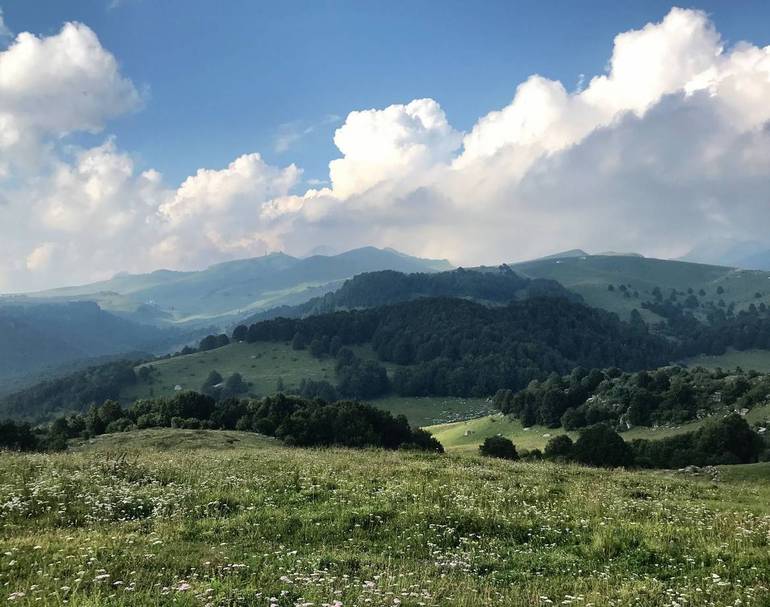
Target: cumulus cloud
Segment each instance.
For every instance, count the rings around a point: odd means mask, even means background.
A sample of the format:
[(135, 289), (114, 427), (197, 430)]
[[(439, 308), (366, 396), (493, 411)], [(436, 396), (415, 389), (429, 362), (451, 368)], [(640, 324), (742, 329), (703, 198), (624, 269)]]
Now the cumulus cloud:
[(392, 105), (382, 110), (355, 111), (350, 113), (345, 122), (335, 133), (334, 141), (344, 157), (332, 161), (329, 166), (331, 179), (335, 193), (344, 198), (356, 193), (360, 193), (387, 180), (419, 179), (421, 174), (448, 160), (460, 144), (461, 135), (450, 126), (440, 105), (432, 99), (417, 99), (405, 105)]
[[(62, 135), (77, 130), (98, 132), (108, 119), (134, 109), (140, 105), (141, 97), (131, 81), (121, 76), (115, 58), (102, 47), (95, 33), (86, 26), (78, 23), (66, 23), (58, 34), (41, 38), (29, 33), (20, 33), (10, 47), (0, 54), (0, 113), (17, 129), (26, 133)], [(3, 132), (4, 138), (8, 138), (7, 125)]]
[[(352, 113), (334, 139), (344, 157), (331, 163), (332, 193), (346, 204), (324, 205), (342, 221), (354, 222), (352, 214), (363, 213), (357, 228), (366, 231), (365, 239), (379, 244), (409, 243), (416, 252), (449, 257), (465, 264), (514, 259), (570, 247), (636, 249), (649, 254), (681, 254), (697, 240), (713, 233), (756, 238), (769, 214), (767, 191), (767, 122), (770, 118), (770, 49), (742, 43), (728, 50), (704, 12), (674, 8), (661, 22), (617, 35), (606, 72), (571, 93), (559, 82), (534, 75), (518, 86), (510, 104), (483, 116), (463, 138), (459, 151), (454, 132), (435, 100), (420, 100), (437, 119), (428, 144), (419, 139), (426, 129), (395, 118), (393, 109)], [(417, 162), (409, 158), (410, 143), (417, 140)], [(384, 137), (385, 146), (375, 134), (399, 132), (398, 139)], [(358, 150), (371, 161), (366, 165), (357, 158)], [(407, 142), (405, 146), (386, 144), (392, 140)], [(299, 213), (304, 230), (310, 223)], [(366, 215), (374, 218), (367, 228)], [(326, 215), (326, 226), (335, 220)]]
[(78, 23), (66, 23), (58, 34), (46, 37), (39, 37), (27, 32), (20, 33), (5, 51), (0, 52), (0, 178), (7, 176), (14, 170), (38, 171), (48, 158), (46, 143), (76, 131), (99, 132), (109, 119), (141, 107), (141, 95), (131, 81), (121, 76), (116, 59), (103, 48), (94, 32), (86, 26)]
[(339, 249), (368, 244), (394, 247), (416, 254), (447, 257), (461, 264), (498, 263), (574, 247), (630, 250), (661, 256), (679, 256), (697, 242), (713, 236), (763, 240), (770, 215), (770, 103), (770, 49), (742, 43), (727, 49), (714, 26), (702, 11), (674, 9), (659, 22), (616, 36), (606, 73), (581, 79), (575, 91), (537, 74), (512, 87), (512, 102), (479, 118), (467, 133), (454, 129), (437, 100), (423, 99), (350, 113), (333, 136), (340, 157), (330, 162), (328, 187), (299, 191), (303, 173), (296, 165), (272, 166), (259, 153), (244, 154), (222, 168), (202, 168), (179, 184), (167, 184), (157, 170), (143, 170), (110, 138), (88, 150), (65, 145), (68, 132), (101, 130), (111, 117), (135, 110), (143, 102), (136, 85), (120, 73), (117, 62), (85, 25), (69, 24), (49, 38), (21, 33), (0, 57), (0, 195), (3, 220), (0, 271), (6, 290), (102, 278), (118, 270), (144, 271), (161, 266), (188, 268), (277, 249), (300, 252), (331, 243)]

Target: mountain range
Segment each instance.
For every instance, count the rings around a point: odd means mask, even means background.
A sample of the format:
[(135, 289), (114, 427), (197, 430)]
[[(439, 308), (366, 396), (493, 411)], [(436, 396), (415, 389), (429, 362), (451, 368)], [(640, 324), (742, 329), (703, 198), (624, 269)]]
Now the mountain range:
[(726, 238), (704, 241), (696, 246), (679, 260), (720, 265), (752, 270), (770, 270), (770, 244), (756, 241), (744, 241)]
[(315, 255), (301, 259), (282, 253), (273, 253), (266, 256), (220, 263), (199, 271), (182, 271), (160, 270), (146, 274), (120, 274), (106, 281), (33, 293), (28, 296), (36, 300), (59, 301), (87, 300), (96, 302), (103, 309), (138, 322), (160, 326), (171, 325), (202, 326), (228, 323), (258, 311), (282, 305), (294, 305), (336, 289), (345, 280), (363, 272), (390, 270), (409, 273), (447, 270), (453, 268), (448, 261), (416, 258), (394, 250), (364, 247), (336, 255)]
[(596, 255), (577, 249), (526, 262), (453, 271), (450, 262), (408, 256), (391, 249), (363, 248), (336, 255), (314, 255), (303, 259), (277, 252), (263, 257), (226, 262), (198, 271), (159, 270), (148, 274), (121, 274), (107, 281), (18, 296), (0, 297), (0, 377), (7, 385), (18, 378), (77, 366), (99, 357), (141, 352), (156, 355), (196, 342), (204, 335), (231, 329), (234, 325), (283, 316), (301, 318), (324, 312), (374, 307), (424, 297), (459, 297), (495, 306), (537, 295), (553, 295), (580, 300), (589, 305), (615, 313), (627, 320), (636, 309), (648, 323), (663, 320), (645, 304), (655, 292), (693, 294), (703, 306), (731, 306), (736, 310), (747, 309), (753, 304), (770, 304), (770, 273), (692, 262), (646, 258), (636, 254), (607, 253)]
[(8, 380), (45, 371), (51, 371), (74, 362), (130, 352), (156, 352), (175, 345), (175, 340), (181, 337), (181, 332), (173, 329), (164, 329), (135, 323), (104, 311), (96, 303), (87, 301), (55, 303), (43, 303), (23, 301), (15, 302), (0, 302), (0, 380)]

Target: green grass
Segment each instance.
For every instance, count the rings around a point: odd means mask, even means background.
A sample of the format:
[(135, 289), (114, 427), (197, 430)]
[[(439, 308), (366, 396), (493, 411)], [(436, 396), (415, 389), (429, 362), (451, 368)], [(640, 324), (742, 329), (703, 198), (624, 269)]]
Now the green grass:
[(745, 370), (754, 370), (765, 373), (770, 372), (770, 351), (766, 350), (747, 350), (743, 351), (729, 350), (725, 354), (712, 356), (708, 355), (701, 355), (683, 360), (683, 363), (690, 367), (703, 367), (707, 369), (713, 369), (720, 368), (724, 370), (730, 370), (739, 367)]
[(374, 406), (389, 411), (395, 415), (405, 414), (411, 425), (420, 427), (474, 418), (487, 415), (494, 409), (486, 399), (478, 398), (444, 397), (400, 397), (393, 396), (368, 401)]
[[(509, 606), (586, 605), (602, 606), (767, 605), (770, 582), (770, 483), (712, 483), (656, 473), (598, 470), (546, 463), (513, 463), (464, 455), (426, 455), (402, 452), (292, 449), (267, 440), (233, 448), (155, 450), (152, 441), (168, 441), (176, 431), (161, 430), (155, 439), (143, 432), (141, 450), (115, 456), (124, 445), (110, 438), (83, 451), (60, 454), (0, 454), (0, 603), (17, 605), (138, 606), (336, 605), (388, 607), (505, 605)], [(216, 447), (216, 432), (207, 439)]]
[(229, 431), (225, 430), (179, 429), (164, 428), (140, 430), (130, 432), (100, 435), (92, 439), (73, 441), (71, 448), (80, 451), (143, 451), (147, 450), (170, 451), (208, 449), (225, 450), (262, 448), (277, 441), (273, 438), (260, 435), (250, 432)]
[(173, 395), (177, 384), (185, 390), (200, 390), (210, 371), (216, 370), (225, 378), (236, 372), (241, 373), (245, 381), (250, 383), (250, 391), (257, 395), (275, 394), (279, 378), (283, 381), (286, 389), (297, 388), (302, 378), (325, 379), (334, 383), (334, 360), (313, 358), (307, 350), (293, 350), (288, 344), (259, 342), (254, 344), (236, 343), (209, 351), (155, 361), (150, 363), (156, 370), (151, 383), (141, 381), (121, 392), (121, 401), (130, 402), (139, 398), (148, 398)]
[(762, 462), (760, 463), (739, 465), (723, 466), (719, 466), (720, 481), (735, 482), (770, 483), (770, 462)]
[[(308, 350), (293, 350), (289, 344), (259, 342), (255, 343), (235, 343), (217, 349), (147, 363), (155, 369), (151, 380), (138, 382), (122, 391), (120, 399), (125, 405), (141, 398), (167, 397), (176, 394), (175, 386), (179, 385), (184, 390), (200, 390), (210, 371), (216, 370), (225, 378), (238, 371), (250, 385), (250, 392), (258, 396), (271, 395), (276, 392), (279, 378), (283, 381), (285, 390), (290, 391), (298, 387), (302, 379), (328, 380), (333, 386), (336, 382), (334, 367), (336, 361), (331, 358), (319, 359), (312, 357)], [(492, 410), (485, 399), (448, 397), (402, 397), (391, 396), (370, 401), (372, 405), (390, 411), (395, 415), (404, 414), (413, 426), (422, 426), (486, 415)], [(377, 359), (375, 354), (368, 346), (354, 346), (353, 349), (357, 356), (366, 359)], [(391, 376), (398, 366), (390, 363), (382, 363)]]
[[(532, 277), (553, 279), (581, 295), (589, 305), (604, 308), (626, 318), (633, 308), (638, 308), (648, 321), (659, 317), (641, 309), (641, 302), (652, 299), (651, 292), (657, 285), (666, 297), (672, 288), (683, 292), (692, 289), (701, 302), (713, 302), (717, 305), (721, 298), (726, 304), (735, 303), (738, 310), (747, 308), (750, 304), (764, 302), (770, 305), (770, 272), (761, 271), (739, 270), (724, 267), (667, 260), (626, 256), (598, 256), (593, 256), (531, 261), (512, 265), (516, 271)], [(639, 291), (639, 298), (627, 297), (617, 289), (620, 284), (631, 285), (631, 290)], [(617, 288), (612, 293), (606, 288), (611, 284)], [(706, 292), (705, 297), (698, 294), (701, 288)], [(716, 293), (719, 286), (724, 290), (723, 294)]]
[[(475, 452), (484, 439), (499, 434), (511, 440), (518, 449), (543, 449), (550, 438), (559, 434), (568, 434), (574, 440), (578, 437), (578, 432), (566, 432), (561, 428), (552, 429), (541, 426), (535, 426), (525, 429), (519, 420), (498, 413), (475, 419), (431, 426), (425, 428), (448, 450), (460, 452)], [(702, 425), (703, 421), (696, 421), (672, 427), (636, 427), (621, 434), (627, 442), (636, 439), (659, 439), (695, 430)]]
[[(518, 449), (532, 449), (537, 448), (542, 450), (551, 436), (565, 433), (563, 429), (551, 429), (541, 426), (534, 426), (525, 430), (519, 420), (498, 413), (476, 419), (432, 426), (425, 428), (448, 450), (463, 452), (476, 452), (479, 446), (485, 439), (499, 434), (512, 440)], [(577, 433), (569, 433), (574, 439)]]

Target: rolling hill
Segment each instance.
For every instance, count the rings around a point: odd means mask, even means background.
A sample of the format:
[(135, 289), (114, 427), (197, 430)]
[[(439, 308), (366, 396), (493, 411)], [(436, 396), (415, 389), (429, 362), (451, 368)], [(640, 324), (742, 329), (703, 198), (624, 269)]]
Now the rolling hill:
[(546, 296), (561, 297), (574, 301), (581, 301), (580, 296), (553, 280), (523, 277), (504, 265), (496, 268), (459, 269), (445, 272), (423, 273), (406, 273), (388, 270), (360, 274), (348, 280), (337, 290), (295, 306), (281, 306), (257, 313), (242, 321), (246, 324), (279, 317), (298, 318), (341, 310), (361, 309), (394, 304), (426, 297), (453, 297), (466, 299), (487, 305), (503, 305), (515, 300)]
[[(501, 387), (523, 388), (531, 379), (544, 379), (550, 372), (567, 373), (578, 363), (587, 367), (615, 365), (630, 369), (665, 363), (670, 352), (666, 342), (605, 312), (562, 297), (537, 297), (492, 307), (459, 298), (424, 298), (373, 308), (324, 314), (298, 319), (281, 318), (242, 327), (241, 336), (226, 346), (152, 362), (152, 368), (116, 387), (121, 400), (171, 395), (180, 390), (200, 390), (212, 371), (218, 371), (222, 382), (238, 372), (249, 393), (267, 395), (283, 389), (300, 388), (302, 379), (334, 385), (339, 397), (367, 399), (397, 394), (402, 397), (488, 397)], [(6, 409), (33, 419), (40, 413), (49, 415), (62, 410), (82, 410), (91, 400), (65, 403), (57, 396), (68, 391), (62, 383), (50, 394), (50, 384), (5, 397)], [(92, 373), (74, 375), (71, 381), (84, 386), (71, 393), (90, 395)], [(344, 361), (337, 356), (344, 347), (351, 353)]]
[(766, 242), (752, 241), (738, 241), (730, 239), (713, 239), (699, 244), (680, 259), (684, 261), (690, 261), (700, 263), (708, 263), (745, 269), (770, 270), (770, 246)]
[(119, 275), (110, 280), (86, 285), (62, 288), (31, 294), (36, 298), (59, 300), (90, 300), (98, 302), (102, 308), (142, 322), (157, 324), (225, 325), (256, 311), (282, 305), (294, 305), (335, 289), (345, 280), (363, 272), (390, 270), (405, 272), (428, 272), (451, 269), (447, 261), (415, 258), (390, 249), (366, 247), (333, 256), (317, 255), (306, 258), (297, 258), (279, 252), (262, 257), (220, 263), (200, 271), (183, 272), (162, 270), (140, 275)]
[(728, 267), (680, 261), (647, 258), (634, 255), (575, 255), (570, 252), (567, 256), (547, 258), (511, 264), (516, 272), (528, 277), (554, 280), (578, 294), (590, 305), (614, 312), (626, 319), (633, 309), (640, 309), (645, 320), (660, 320), (654, 314), (641, 308), (641, 302), (652, 299), (652, 292), (657, 286), (666, 296), (673, 289), (686, 293), (691, 289), (703, 303), (724, 301), (728, 305), (734, 302), (736, 311), (747, 308), (750, 304), (764, 302), (770, 305), (770, 271), (744, 270)]

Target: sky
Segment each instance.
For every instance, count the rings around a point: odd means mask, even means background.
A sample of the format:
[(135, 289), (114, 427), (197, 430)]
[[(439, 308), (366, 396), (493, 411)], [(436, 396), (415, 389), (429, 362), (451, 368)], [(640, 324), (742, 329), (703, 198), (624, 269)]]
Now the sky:
[(278, 250), (301, 256), (321, 247), (341, 250), (371, 244), (468, 265), (518, 260), (572, 248), (631, 251), (672, 258), (713, 239), (764, 240), (770, 214), (770, 138), (766, 124), (770, 116), (770, 5), (765, 2), (673, 4), (660, 2), (245, 2), (118, 0), (0, 0), (0, 293), (100, 280), (120, 271), (141, 272), (161, 268), (189, 269)]

